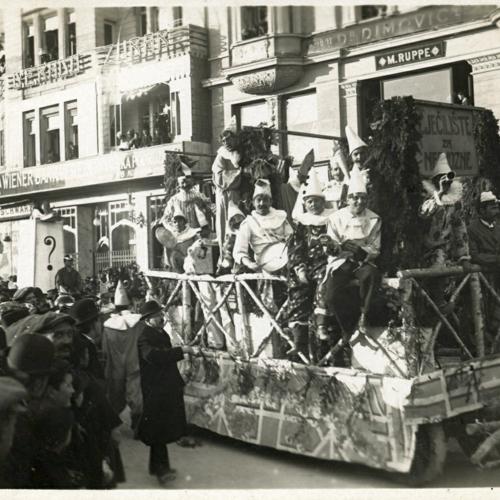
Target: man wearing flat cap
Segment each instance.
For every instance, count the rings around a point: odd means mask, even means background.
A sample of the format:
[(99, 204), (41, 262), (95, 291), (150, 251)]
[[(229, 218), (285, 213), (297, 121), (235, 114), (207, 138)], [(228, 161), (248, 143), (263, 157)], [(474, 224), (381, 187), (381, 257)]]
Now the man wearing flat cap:
[(55, 277), (55, 285), (60, 294), (68, 294), (77, 298), (81, 296), (83, 289), (83, 285), (81, 277), (78, 271), (73, 268), (73, 258), (69, 255), (64, 255), (64, 267), (58, 270)]

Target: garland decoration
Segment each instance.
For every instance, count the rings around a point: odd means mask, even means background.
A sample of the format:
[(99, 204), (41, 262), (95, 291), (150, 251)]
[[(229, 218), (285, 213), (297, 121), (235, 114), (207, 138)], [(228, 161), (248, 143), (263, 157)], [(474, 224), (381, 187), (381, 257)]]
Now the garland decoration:
[(369, 149), (369, 156), (367, 160), (372, 186), (369, 205), (382, 218), (381, 254), (379, 258), (380, 267), (393, 275), (397, 269), (412, 268), (421, 257), (422, 223), (417, 214), (421, 200), (421, 182), (417, 159), (418, 145), (421, 135), (418, 129), (420, 118), (412, 97), (397, 97), (389, 100), (379, 102), (374, 109), (374, 122), (370, 125), (373, 133)]
[(165, 201), (168, 201), (177, 191), (177, 178), (183, 175), (183, 164), (191, 168), (196, 164), (196, 161), (185, 155), (181, 155), (173, 153), (166, 152), (164, 162), (164, 170), (163, 185), (165, 189)]

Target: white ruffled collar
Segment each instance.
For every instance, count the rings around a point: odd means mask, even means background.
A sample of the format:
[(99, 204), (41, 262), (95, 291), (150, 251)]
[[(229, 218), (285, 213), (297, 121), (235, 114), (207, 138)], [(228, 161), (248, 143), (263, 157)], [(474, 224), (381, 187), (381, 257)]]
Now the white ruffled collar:
[(271, 207), (269, 214), (264, 216), (260, 215), (254, 210), (252, 211), (251, 216), (257, 221), (258, 225), (265, 229), (277, 229), (287, 220), (287, 215), (285, 211), (281, 210), (277, 210)]
[(450, 186), (449, 191), (445, 194), (440, 197), (436, 195), (438, 191), (431, 180), (425, 179), (421, 182), (426, 192), (435, 198), (437, 205), (448, 206), (454, 205), (461, 200), (463, 195), (463, 187), (462, 183), (458, 180), (454, 180)]
[(296, 221), (304, 225), (313, 226), (327, 226), (329, 216), (332, 212), (331, 210), (325, 209), (322, 213), (318, 215), (306, 212), (296, 215)]

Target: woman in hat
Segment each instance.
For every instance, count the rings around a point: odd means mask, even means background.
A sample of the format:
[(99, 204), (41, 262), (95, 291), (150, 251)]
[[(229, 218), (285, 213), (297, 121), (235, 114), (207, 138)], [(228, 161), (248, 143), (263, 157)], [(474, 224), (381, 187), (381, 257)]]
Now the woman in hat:
[(141, 310), (141, 328), (138, 341), (138, 347), (142, 394), (143, 394), (143, 413), (138, 429), (138, 437), (145, 444), (150, 447), (149, 460), (149, 473), (156, 476), (162, 485), (175, 478), (175, 470), (171, 469), (167, 447), (168, 443), (174, 442), (186, 434), (186, 419), (183, 392), (184, 383), (176, 364), (183, 359), (185, 352), (192, 352), (192, 348), (180, 347), (173, 347), (169, 336), (163, 329), (164, 319), (162, 307), (156, 301), (152, 300), (145, 303)]

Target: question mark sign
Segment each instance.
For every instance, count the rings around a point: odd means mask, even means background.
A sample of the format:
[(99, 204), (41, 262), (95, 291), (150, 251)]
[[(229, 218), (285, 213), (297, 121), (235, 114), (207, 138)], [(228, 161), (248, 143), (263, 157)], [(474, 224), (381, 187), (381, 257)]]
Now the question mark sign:
[(44, 244), (48, 246), (52, 246), (52, 248), (49, 253), (48, 259), (49, 265), (48, 263), (47, 268), (50, 272), (53, 268), (53, 267), (50, 263), (50, 261), (51, 257), (55, 250), (56, 246), (56, 241), (54, 237), (52, 236), (46, 236), (44, 239)]

